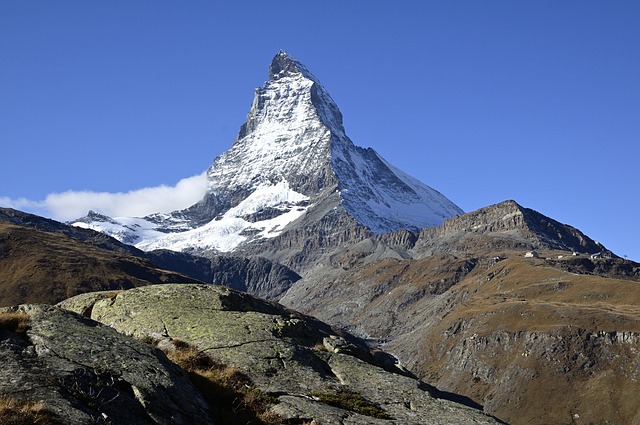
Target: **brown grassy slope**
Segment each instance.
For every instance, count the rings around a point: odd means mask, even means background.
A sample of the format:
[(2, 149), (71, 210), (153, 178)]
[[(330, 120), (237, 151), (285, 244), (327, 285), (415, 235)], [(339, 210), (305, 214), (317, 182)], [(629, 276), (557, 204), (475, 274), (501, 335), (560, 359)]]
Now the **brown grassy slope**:
[(461, 259), (451, 255), (443, 254), (416, 260), (404, 260), (393, 258), (385, 258), (370, 264), (362, 264), (335, 277), (321, 270), (312, 278), (306, 277), (306, 285), (299, 285), (283, 300), (286, 305), (343, 328), (375, 338), (387, 338), (404, 333), (410, 329), (409, 320), (417, 315), (416, 306), (425, 306), (432, 298), (447, 291), (460, 277), (474, 267), (473, 261)]
[(484, 406), (486, 411), (512, 424), (625, 423), (639, 423), (640, 401), (636, 396), (640, 387), (640, 283), (635, 281), (574, 274), (549, 266), (549, 261), (518, 256), (506, 259), (486, 268), (478, 268), (431, 305), (430, 314), (422, 315), (423, 324), (391, 343), (391, 349), (408, 362), (409, 368), (440, 389), (466, 395)]
[(176, 273), (156, 268), (150, 262), (125, 253), (106, 250), (64, 235), (6, 223), (0, 223), (0, 306), (8, 306), (23, 303), (55, 303), (72, 296), (86, 292), (102, 290), (123, 289), (150, 284), (168, 282), (195, 282), (195, 280)]
[[(485, 407), (485, 411), (513, 424), (639, 423), (640, 401), (635, 395), (640, 388), (640, 299), (639, 264), (621, 259), (590, 259), (588, 255), (574, 256), (569, 252), (547, 248), (537, 249), (541, 258), (524, 258), (524, 253), (536, 245), (517, 235), (509, 234), (504, 237), (471, 233), (447, 241), (450, 251), (414, 259), (384, 258), (370, 261), (368, 256), (345, 252), (346, 269), (339, 273), (318, 269), (314, 276), (307, 276), (282, 299), (287, 305), (354, 332), (389, 341), (385, 348), (399, 357), (408, 369), (442, 390), (469, 397)], [(341, 264), (342, 256), (333, 259)]]

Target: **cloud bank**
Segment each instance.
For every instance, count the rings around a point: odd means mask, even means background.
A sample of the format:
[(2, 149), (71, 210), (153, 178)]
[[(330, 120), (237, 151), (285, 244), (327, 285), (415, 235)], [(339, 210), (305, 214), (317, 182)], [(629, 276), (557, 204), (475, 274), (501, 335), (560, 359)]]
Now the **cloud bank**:
[(202, 199), (207, 189), (206, 172), (198, 175), (180, 180), (175, 186), (168, 186), (164, 185), (125, 192), (115, 193), (83, 191), (69, 191), (49, 194), (43, 201), (36, 201), (25, 199), (13, 199), (0, 197), (0, 205), (32, 213), (62, 221), (67, 221), (82, 217), (90, 210), (113, 217), (124, 216), (142, 217), (152, 213), (163, 212), (169, 212), (189, 207)]

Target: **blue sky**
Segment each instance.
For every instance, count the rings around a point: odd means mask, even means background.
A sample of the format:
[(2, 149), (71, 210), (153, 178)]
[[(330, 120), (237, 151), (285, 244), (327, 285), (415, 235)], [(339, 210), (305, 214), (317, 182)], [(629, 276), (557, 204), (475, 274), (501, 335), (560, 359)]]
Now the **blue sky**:
[(201, 188), (198, 176), (231, 144), (249, 109), (254, 88), (264, 84), (270, 59), (281, 49), (288, 51), (320, 79), (343, 112), (346, 132), (357, 145), (374, 148), (391, 163), (439, 190), (467, 212), (508, 199), (576, 227), (620, 255), (640, 261), (639, 139), (640, 124), (640, 3), (633, 1), (424, 1), (280, 2), (146, 1), (68, 1), (0, 0), (0, 141), (2, 148), (0, 174), (0, 204), (63, 219), (88, 206), (120, 205), (161, 208), (148, 199), (173, 202), (174, 193), (185, 195), (176, 202), (189, 203)]

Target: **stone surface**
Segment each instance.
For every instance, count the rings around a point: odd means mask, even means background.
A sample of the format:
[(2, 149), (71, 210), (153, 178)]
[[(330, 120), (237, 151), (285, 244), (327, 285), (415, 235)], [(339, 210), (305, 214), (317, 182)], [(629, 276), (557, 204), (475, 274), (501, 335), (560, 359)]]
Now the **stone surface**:
[(1, 309), (0, 314), (17, 311), (26, 313), (30, 319), (30, 328), (25, 335), (6, 330), (0, 332), (0, 395), (33, 402), (41, 402), (46, 410), (52, 412), (59, 423), (71, 425), (108, 424), (138, 424), (143, 425), (168, 424), (214, 424), (208, 407), (185, 373), (166, 358), (160, 351), (117, 332), (112, 328), (58, 307), (42, 305), (21, 305), (23, 306)]
[[(384, 423), (420, 424), (427, 423), (458, 424), (491, 424), (499, 422), (480, 411), (431, 394), (429, 387), (414, 378), (401, 374), (398, 368), (395, 374), (387, 355), (370, 351), (356, 339), (346, 334), (340, 335), (323, 323), (283, 307), (224, 287), (205, 285), (158, 285), (126, 291), (100, 299), (100, 295), (86, 295), (62, 302), (61, 306), (75, 309), (126, 334), (141, 337), (149, 336), (162, 341), (181, 340), (205, 352), (214, 359), (234, 366), (250, 377), (254, 385), (262, 391), (278, 398), (273, 410), (286, 418), (312, 421), (317, 424), (351, 424)], [(314, 393), (334, 393), (340, 390), (347, 390), (358, 394), (383, 409), (392, 419), (384, 420), (362, 415), (351, 410), (328, 405), (314, 398)]]

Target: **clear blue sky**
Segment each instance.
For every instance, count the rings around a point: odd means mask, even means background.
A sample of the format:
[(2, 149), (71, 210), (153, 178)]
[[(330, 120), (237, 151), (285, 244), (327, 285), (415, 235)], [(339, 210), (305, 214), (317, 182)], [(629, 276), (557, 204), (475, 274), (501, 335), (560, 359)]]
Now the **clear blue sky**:
[(357, 145), (374, 148), (390, 162), (438, 190), (468, 212), (509, 198), (577, 228), (619, 254), (640, 262), (640, 166), (640, 1), (412, 1), (234, 2), (155, 0), (70, 1), (0, 0), (0, 203), (38, 212), (34, 204), (62, 191), (125, 192), (177, 182), (205, 171), (215, 157), (230, 147), (249, 109), (254, 89), (266, 80), (269, 62), (279, 49), (287, 50), (321, 80), (343, 112), (346, 132)]

